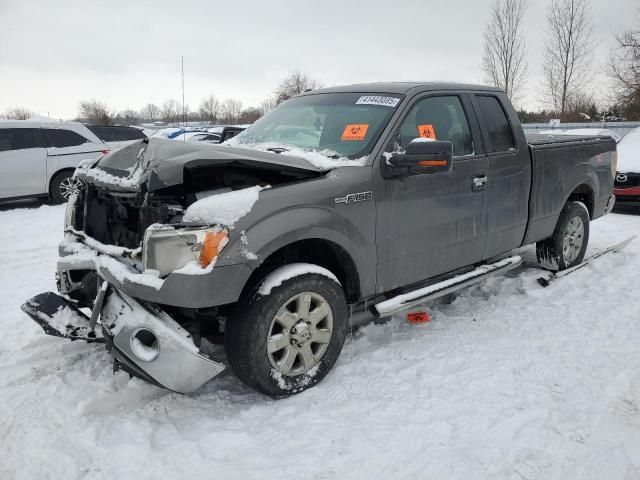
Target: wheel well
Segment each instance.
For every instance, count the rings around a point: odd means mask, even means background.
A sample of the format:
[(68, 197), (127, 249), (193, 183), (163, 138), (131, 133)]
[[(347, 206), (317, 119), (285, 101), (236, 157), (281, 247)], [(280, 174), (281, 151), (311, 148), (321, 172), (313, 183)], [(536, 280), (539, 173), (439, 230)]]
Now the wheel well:
[(51, 196), (52, 186), (54, 179), (62, 173), (68, 172), (72, 172), (72, 174), (75, 170), (74, 166), (69, 168), (64, 168), (57, 171), (52, 175), (49, 181), (47, 195), (48, 193), (49, 197)]
[(316, 264), (329, 270), (338, 278), (344, 290), (348, 302), (356, 302), (360, 295), (360, 285), (358, 273), (354, 262), (350, 255), (338, 244), (322, 239), (306, 239), (289, 244), (272, 253), (252, 274), (246, 284), (244, 290), (252, 289), (270, 273), (282, 265), (299, 262)]
[(589, 212), (590, 218), (593, 218), (594, 206), (594, 195), (593, 190), (589, 186), (585, 184), (581, 184), (573, 190), (566, 201), (579, 201), (585, 204)]

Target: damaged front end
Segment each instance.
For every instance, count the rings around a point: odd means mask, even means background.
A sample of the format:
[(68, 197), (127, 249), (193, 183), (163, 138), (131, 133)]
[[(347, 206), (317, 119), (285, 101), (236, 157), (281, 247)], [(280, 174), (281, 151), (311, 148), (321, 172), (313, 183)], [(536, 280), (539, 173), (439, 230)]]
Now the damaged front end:
[(195, 148), (182, 142), (152, 140), (148, 143), (140, 142), (111, 153), (96, 164), (83, 166), (76, 173), (83, 183), (80, 193), (69, 200), (65, 217), (65, 237), (60, 246), (56, 277), (59, 294), (48, 292), (29, 299), (21, 308), (50, 335), (95, 343), (104, 343), (114, 357), (114, 370), (120, 369), (154, 384), (179, 393), (193, 392), (224, 370), (225, 364), (216, 360), (224, 331), (226, 309), (237, 300), (252, 271), (244, 257), (237, 261), (230, 251), (223, 262), (218, 261), (227, 243), (239, 241), (240, 233), (222, 224), (185, 221), (185, 213), (190, 205), (209, 196), (265, 185), (276, 185), (316, 177), (322, 174), (311, 166), (285, 164), (270, 154), (247, 152), (225, 147)]
[(100, 317), (100, 325), (92, 324), (92, 320), (67, 299), (59, 295), (49, 292), (35, 296), (23, 304), (22, 309), (50, 335), (89, 342), (105, 343), (114, 358), (114, 371), (121, 369), (132, 375), (164, 388), (180, 393), (191, 393), (223, 371), (225, 365), (210, 358), (194, 344), (191, 334), (182, 327), (166, 313), (156, 306), (137, 301), (105, 283), (105, 287), (97, 298), (92, 313), (92, 317)]

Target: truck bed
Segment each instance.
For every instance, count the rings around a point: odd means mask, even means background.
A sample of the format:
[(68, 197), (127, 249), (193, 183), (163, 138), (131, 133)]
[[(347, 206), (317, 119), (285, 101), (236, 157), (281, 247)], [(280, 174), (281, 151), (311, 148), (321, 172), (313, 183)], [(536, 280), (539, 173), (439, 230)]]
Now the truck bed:
[(592, 220), (604, 214), (612, 191), (614, 171), (611, 170), (617, 143), (611, 138), (606, 136), (584, 136), (537, 134), (526, 135), (531, 161), (532, 181), (529, 205), (529, 223), (524, 244), (530, 244), (548, 237), (553, 233), (559, 214), (569, 197), (581, 200), (586, 204)]

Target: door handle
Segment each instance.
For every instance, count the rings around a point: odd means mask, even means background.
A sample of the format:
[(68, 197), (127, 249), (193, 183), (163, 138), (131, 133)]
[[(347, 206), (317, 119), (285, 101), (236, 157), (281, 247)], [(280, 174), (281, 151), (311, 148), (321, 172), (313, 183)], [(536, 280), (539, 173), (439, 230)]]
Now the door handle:
[(485, 190), (487, 182), (488, 182), (488, 177), (485, 175), (478, 175), (473, 178), (472, 190), (475, 191), (480, 191)]

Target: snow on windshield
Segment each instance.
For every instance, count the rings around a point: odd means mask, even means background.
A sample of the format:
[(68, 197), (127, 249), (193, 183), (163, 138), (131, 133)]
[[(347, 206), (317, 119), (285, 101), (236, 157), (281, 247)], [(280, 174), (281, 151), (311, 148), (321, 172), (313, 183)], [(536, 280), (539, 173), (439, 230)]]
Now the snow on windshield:
[(352, 159), (340, 155), (334, 151), (328, 149), (317, 151), (308, 149), (294, 148), (277, 143), (233, 144), (234, 137), (223, 145), (234, 146), (240, 148), (245, 148), (262, 151), (275, 152), (285, 156), (289, 156), (303, 159), (322, 171), (328, 171), (338, 167), (347, 166), (345, 167), (361, 166), (365, 165), (368, 156), (364, 156), (356, 159)]

